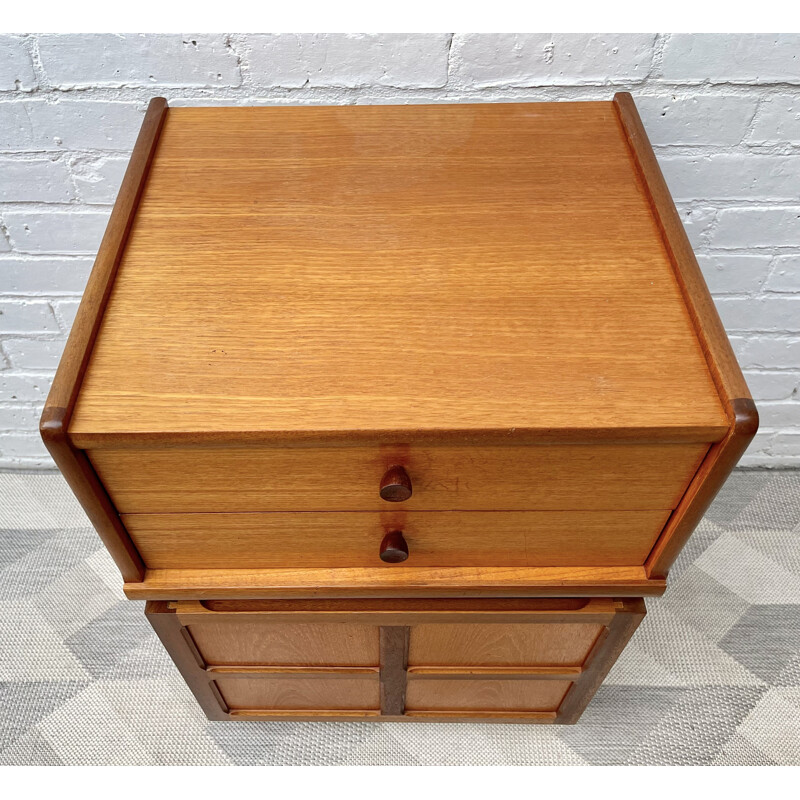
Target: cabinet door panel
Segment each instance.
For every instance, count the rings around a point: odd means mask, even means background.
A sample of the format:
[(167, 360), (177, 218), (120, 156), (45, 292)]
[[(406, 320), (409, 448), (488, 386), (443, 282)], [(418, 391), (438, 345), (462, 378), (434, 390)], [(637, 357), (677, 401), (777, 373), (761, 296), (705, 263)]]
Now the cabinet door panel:
[(412, 627), (410, 636), (409, 665), (445, 666), (468, 665), (524, 666), (555, 665), (579, 666), (583, 663), (602, 629), (600, 624), (498, 624), (423, 624)]
[(406, 698), (406, 711), (415, 711), (556, 711), (571, 685), (571, 681), (560, 681), (518, 680), (514, 681), (496, 680), (439, 680), (433, 681), (409, 680)]

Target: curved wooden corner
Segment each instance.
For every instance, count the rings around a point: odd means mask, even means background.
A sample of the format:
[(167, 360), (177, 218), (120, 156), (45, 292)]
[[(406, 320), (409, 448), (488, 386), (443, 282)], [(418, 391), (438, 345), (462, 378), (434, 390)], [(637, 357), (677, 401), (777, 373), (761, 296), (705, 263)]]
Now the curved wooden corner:
[(66, 429), (67, 409), (63, 407), (53, 405), (49, 405), (49, 397), (48, 403), (44, 408), (40, 419), (39, 428), (41, 437), (46, 445), (56, 445), (66, 441)]
[(614, 103), (636, 168), (648, 197), (701, 348), (730, 425), (728, 433), (722, 440), (712, 445), (682, 499), (668, 521), (646, 563), (648, 577), (665, 577), (671, 565), (751, 441), (758, 427), (758, 413), (659, 166), (631, 95), (625, 91), (615, 94)]
[(167, 113), (167, 101), (163, 98), (153, 98), (150, 102), (93, 268), (40, 420), (40, 433), (48, 450), (89, 517), (127, 582), (143, 581), (145, 571), (144, 565), (113, 504), (84, 452), (74, 447), (69, 438), (68, 427), (130, 230)]
[(735, 435), (742, 437), (748, 437), (748, 441), (754, 436), (758, 429), (759, 425), (759, 415), (754, 402), (751, 397), (742, 397), (730, 401), (731, 414), (734, 422), (733, 429)]

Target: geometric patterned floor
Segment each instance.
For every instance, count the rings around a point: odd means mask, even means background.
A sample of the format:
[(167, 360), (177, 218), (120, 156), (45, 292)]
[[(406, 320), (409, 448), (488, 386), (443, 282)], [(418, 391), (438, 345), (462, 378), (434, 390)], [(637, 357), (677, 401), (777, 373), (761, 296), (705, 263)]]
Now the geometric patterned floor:
[(256, 722), (207, 722), (143, 616), (143, 603), (124, 600), (116, 568), (58, 473), (0, 473), (0, 764), (181, 765), (254, 764), (291, 765), (483, 765), (575, 764), (800, 765), (800, 472), (738, 471), (731, 477), (672, 570), (666, 595), (648, 601), (648, 615), (577, 726)]

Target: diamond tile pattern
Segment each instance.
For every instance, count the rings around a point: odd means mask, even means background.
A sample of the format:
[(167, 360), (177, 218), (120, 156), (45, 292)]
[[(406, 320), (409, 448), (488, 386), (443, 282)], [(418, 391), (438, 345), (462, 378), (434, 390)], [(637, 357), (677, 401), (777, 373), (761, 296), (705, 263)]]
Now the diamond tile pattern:
[(800, 472), (737, 472), (732, 476), (671, 572), (666, 596), (648, 602), (649, 614), (581, 720), (576, 726), (250, 722), (208, 722), (145, 620), (142, 604), (123, 600), (120, 576), (61, 477), (55, 473), (0, 473), (0, 764), (326, 765), (735, 764), (800, 764)]

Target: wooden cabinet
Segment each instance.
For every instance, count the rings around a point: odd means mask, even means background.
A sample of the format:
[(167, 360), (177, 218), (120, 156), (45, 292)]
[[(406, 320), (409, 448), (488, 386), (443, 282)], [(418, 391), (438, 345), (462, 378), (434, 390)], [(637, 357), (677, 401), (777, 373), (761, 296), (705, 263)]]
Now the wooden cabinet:
[(670, 566), (755, 432), (758, 417), (629, 94), (609, 102), (275, 108), (168, 108), (164, 100), (152, 100), (42, 418), (42, 437), (121, 570), (127, 596), (148, 601), (148, 616), (210, 717), (279, 717), (575, 721), (644, 613), (643, 600), (663, 593)]
[(384, 599), (297, 601), (149, 601), (145, 610), (148, 617), (210, 718), (378, 718), (393, 720), (435, 719), (567, 722), (576, 720), (646, 612), (642, 599), (528, 599), (460, 599), (424, 600)]

